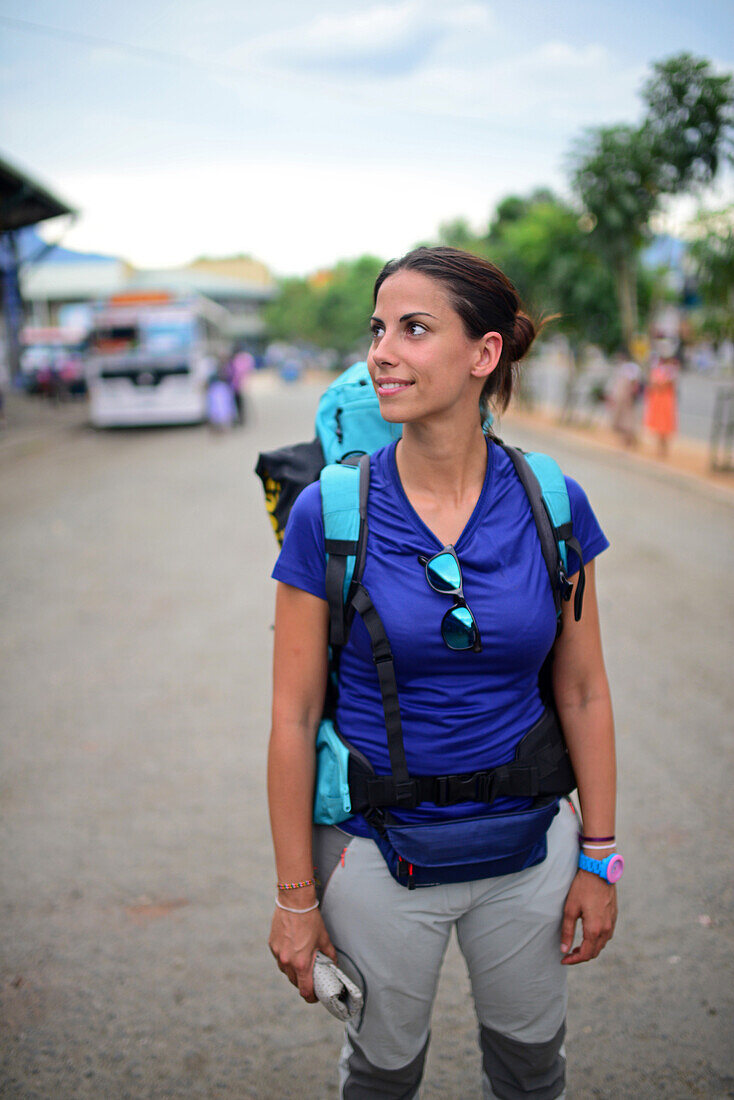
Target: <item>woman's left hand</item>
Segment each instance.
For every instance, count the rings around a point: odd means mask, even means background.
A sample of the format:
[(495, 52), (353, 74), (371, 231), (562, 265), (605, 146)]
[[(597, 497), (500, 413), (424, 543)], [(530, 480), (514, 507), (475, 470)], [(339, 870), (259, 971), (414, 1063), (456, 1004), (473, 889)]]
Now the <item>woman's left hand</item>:
[[(572, 965), (596, 958), (613, 935), (617, 917), (617, 905), (616, 888), (591, 872), (579, 870), (573, 881), (565, 902), (561, 934), (561, 949), (563, 956), (562, 965)], [(582, 921), (583, 939), (580, 945), (572, 949), (576, 923), (579, 917)]]

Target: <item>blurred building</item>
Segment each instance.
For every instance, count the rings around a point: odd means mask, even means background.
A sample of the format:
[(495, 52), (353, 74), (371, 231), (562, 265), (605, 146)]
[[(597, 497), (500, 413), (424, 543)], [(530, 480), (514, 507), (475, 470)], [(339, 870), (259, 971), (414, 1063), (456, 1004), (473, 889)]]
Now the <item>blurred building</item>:
[[(100, 254), (79, 252), (56, 245), (47, 245), (41, 259), (34, 263), (23, 263), (21, 271), (21, 286), (28, 323), (35, 326), (47, 326), (64, 324), (64, 314), (68, 312), (68, 307), (76, 307), (119, 292), (126, 286), (134, 271), (131, 265), (116, 257)], [(19, 243), (23, 254), (27, 256), (40, 251), (43, 243), (34, 230), (27, 230)]]
[(261, 309), (277, 292), (275, 283), (265, 265), (245, 257), (199, 260), (180, 268), (152, 270), (137, 270), (120, 258), (102, 255), (77, 252), (56, 246), (51, 248), (41, 262), (24, 269), (21, 278), (22, 292), (27, 308), (27, 321), (33, 325), (67, 325), (71, 316), (81, 317), (84, 307), (111, 295), (133, 289), (155, 289), (188, 296), (194, 294), (205, 296), (225, 308), (229, 317), (228, 335), (236, 345), (257, 347), (264, 341), (265, 327)]
[(229, 336), (236, 345), (258, 347), (263, 343), (265, 336), (265, 324), (262, 313), (264, 305), (276, 295), (277, 288), (271, 277), (268, 282), (256, 281), (234, 275), (221, 274), (202, 267), (200, 261), (182, 268), (140, 271), (133, 274), (128, 283), (128, 288), (161, 289), (182, 294), (200, 294), (224, 307), (229, 315), (227, 330)]
[(200, 257), (187, 266), (191, 269), (217, 276), (222, 276), (240, 281), (272, 287), (274, 283), (272, 275), (265, 264), (245, 254), (219, 258)]
[(23, 234), (28, 233), (28, 228), (42, 221), (62, 217), (74, 217), (75, 211), (23, 171), (5, 160), (0, 160), (0, 305), (0, 371), (7, 369), (13, 377), (19, 370), (20, 331), (24, 312), (20, 276), (23, 266), (40, 258), (45, 251), (43, 243), (33, 254), (24, 255), (21, 246)]

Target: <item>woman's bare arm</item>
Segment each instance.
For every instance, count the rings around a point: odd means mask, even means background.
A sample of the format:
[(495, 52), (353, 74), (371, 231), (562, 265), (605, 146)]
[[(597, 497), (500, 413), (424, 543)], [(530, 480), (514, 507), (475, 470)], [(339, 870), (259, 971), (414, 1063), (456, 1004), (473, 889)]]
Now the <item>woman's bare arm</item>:
[[(585, 836), (613, 836), (615, 832), (616, 770), (612, 705), (603, 658), (595, 580), (595, 567), (593, 562), (587, 567), (583, 614), (579, 623), (574, 621), (572, 602), (565, 604), (563, 611), (563, 630), (556, 644), (553, 668), (553, 686), (556, 705), (576, 777)], [(617, 911), (615, 889), (593, 873), (579, 871), (567, 897), (561, 937), (566, 963), (578, 963), (596, 957), (613, 934)], [(576, 921), (582, 918), (584, 938), (580, 946), (570, 952)], [(588, 855), (598, 858), (607, 852), (588, 851)]]
[[(268, 793), (278, 882), (299, 882), (313, 878), (312, 831), (316, 732), (323, 708), (327, 677), (328, 607), (325, 601), (294, 587), (279, 582), (276, 597), (272, 725), (268, 762)], [(335, 953), (318, 910), (295, 914), (275, 908), (269, 944), (280, 968), (308, 1002), (314, 1000), (311, 973), (314, 953), (318, 948), (335, 959)], [(296, 890), (279, 892), (279, 902), (292, 908), (306, 909), (316, 901), (315, 887), (310, 886)]]

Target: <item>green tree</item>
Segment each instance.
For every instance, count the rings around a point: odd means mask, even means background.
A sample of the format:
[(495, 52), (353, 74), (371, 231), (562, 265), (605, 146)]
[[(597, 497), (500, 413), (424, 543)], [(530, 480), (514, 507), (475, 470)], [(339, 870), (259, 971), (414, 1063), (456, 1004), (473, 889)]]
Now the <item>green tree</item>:
[(659, 205), (661, 189), (657, 162), (652, 153), (650, 136), (646, 131), (624, 125), (588, 130), (576, 149), (573, 185), (590, 218), (592, 244), (610, 264), (615, 277), (617, 298), (624, 340), (628, 343), (638, 326), (637, 278), (638, 254), (643, 243), (650, 238), (649, 222)]
[(375, 280), (383, 265), (383, 261), (373, 256), (365, 255), (357, 259), (339, 262), (333, 270), (331, 278), (322, 289), (319, 296), (318, 320), (321, 330), (318, 342), (322, 347), (331, 347), (343, 354), (355, 352), (365, 353), (369, 342), (369, 320), (373, 307), (373, 289)]
[(553, 204), (557, 202), (556, 196), (548, 188), (538, 188), (526, 197), (513, 194), (505, 197), (498, 203), (492, 220), (489, 226), (485, 239), (487, 244), (490, 248), (498, 243), (506, 226), (522, 219), (532, 207), (545, 203)]
[(731, 75), (717, 76), (708, 62), (683, 53), (653, 66), (653, 74), (642, 90), (648, 112), (638, 128), (626, 125), (588, 129), (571, 154), (572, 185), (593, 223), (591, 242), (613, 268), (624, 338), (628, 344), (638, 324), (637, 281), (637, 259), (641, 245), (650, 237), (650, 221), (665, 196), (698, 189), (713, 179), (722, 158), (731, 156), (733, 85)]
[(268, 333), (271, 338), (293, 342), (301, 341), (316, 342), (317, 332), (314, 289), (304, 277), (289, 277), (280, 280), (278, 286), (278, 295), (265, 306), (264, 317)]
[(717, 338), (725, 337), (734, 338), (734, 205), (718, 212), (708, 212), (699, 216), (694, 226), (696, 237), (690, 245), (689, 254), (693, 263), (702, 302), (702, 328)]
[(512, 279), (530, 310), (536, 316), (558, 315), (555, 324), (569, 339), (575, 352), (585, 343), (594, 343), (610, 351), (619, 345), (619, 326), (613, 279), (608, 267), (590, 244), (588, 228), (580, 213), (546, 189), (523, 199), (514, 195), (499, 204), (486, 241), (486, 254)]
[(456, 218), (450, 221), (442, 223), (439, 227), (438, 243), (444, 245), (460, 249), (471, 251), (477, 240), (477, 236), (472, 230), (466, 218)]
[(357, 259), (340, 261), (333, 269), (306, 278), (294, 277), (280, 280), (278, 297), (268, 305), (264, 314), (269, 335), (273, 338), (296, 342), (307, 342), (323, 348), (332, 348), (342, 354), (364, 350), (368, 341), (368, 321), (372, 308), (372, 288), (383, 262), (376, 257), (365, 255)]
[(654, 65), (652, 78), (644, 85), (642, 94), (647, 106), (647, 114), (643, 126), (650, 136), (653, 153), (668, 192), (705, 186), (713, 180), (723, 159), (732, 159), (733, 84), (731, 74), (716, 75), (707, 60), (683, 53)]

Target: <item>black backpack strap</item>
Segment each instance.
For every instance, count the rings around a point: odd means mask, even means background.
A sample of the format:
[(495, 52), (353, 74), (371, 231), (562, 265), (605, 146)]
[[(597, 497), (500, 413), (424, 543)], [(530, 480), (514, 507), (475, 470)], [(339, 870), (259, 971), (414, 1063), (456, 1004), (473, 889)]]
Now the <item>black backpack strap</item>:
[(346, 632), (343, 602), (343, 589), (346, 571), (347, 557), (356, 554), (358, 542), (334, 540), (325, 540), (325, 549), (328, 555), (325, 578), (325, 590), (330, 613), (329, 622), (329, 638), (331, 646), (344, 646), (346, 639)]
[(391, 778), (398, 796), (393, 805), (415, 804), (413, 792), (405, 755), (393, 654), (382, 622), (367, 591), (360, 581), (351, 602), (354, 608), (360, 615), (369, 634), (382, 698), (389, 753), (392, 773)]
[[(370, 481), (370, 457), (367, 453), (359, 457), (358, 463), (359, 469), (359, 504), (360, 524), (355, 563), (345, 611), (345, 642), (348, 637), (349, 631), (354, 614), (353, 598), (361, 582), (365, 566), (368, 535), (367, 509)], [(351, 457), (347, 461), (353, 461)]]
[(577, 581), (574, 599), (574, 617), (577, 622), (581, 619), (585, 586), (585, 569), (582, 548), (577, 538), (572, 534), (565, 538), (566, 546), (575, 552), (579, 560), (580, 565), (578, 583)]

